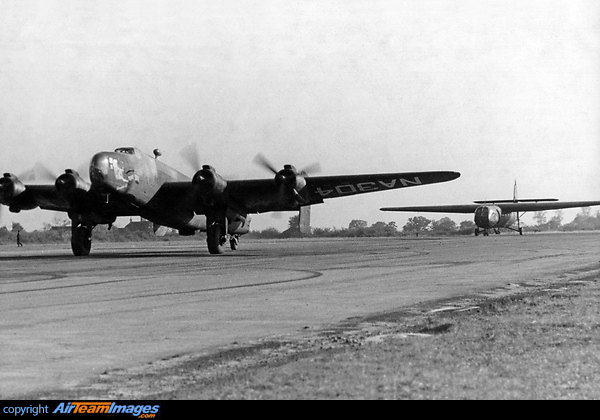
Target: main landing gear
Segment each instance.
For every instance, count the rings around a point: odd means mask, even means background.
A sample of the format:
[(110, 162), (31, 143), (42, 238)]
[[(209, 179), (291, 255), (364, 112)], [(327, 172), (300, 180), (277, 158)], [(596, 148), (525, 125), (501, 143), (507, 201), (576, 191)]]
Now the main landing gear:
[[(210, 254), (223, 254), (225, 250), (224, 246), (227, 241), (227, 236), (225, 232), (225, 227), (219, 223), (214, 223), (208, 227), (207, 232), (207, 243), (208, 249)], [(240, 239), (240, 235), (236, 234), (231, 234), (230, 237), (229, 242), (231, 250), (236, 250), (238, 247)]]
[(75, 256), (82, 257), (88, 256), (90, 254), (92, 246), (92, 232), (95, 227), (100, 224), (107, 224), (109, 230), (110, 230), (117, 217), (99, 215), (94, 213), (78, 214), (80, 213), (69, 213), (72, 227), (71, 230), (71, 245), (72, 251)]
[(235, 250), (238, 248), (240, 235), (231, 235), (230, 240), (230, 246), (231, 250)]
[(208, 249), (210, 254), (224, 254), (224, 249), (223, 245), (226, 243), (227, 239), (225, 233), (225, 228), (219, 223), (217, 222), (210, 225), (207, 230), (207, 243)]
[(71, 244), (72, 251), (75, 256), (87, 256), (91, 253), (92, 239), (92, 228), (82, 225), (73, 225), (72, 229)]

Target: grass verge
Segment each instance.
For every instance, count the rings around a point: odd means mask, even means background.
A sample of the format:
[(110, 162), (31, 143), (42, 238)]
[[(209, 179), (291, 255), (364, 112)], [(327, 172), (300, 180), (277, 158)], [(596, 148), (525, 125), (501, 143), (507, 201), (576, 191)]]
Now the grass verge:
[(273, 339), (250, 345), (236, 347), (214, 354), (166, 360), (142, 372), (107, 372), (100, 381), (78, 391), (79, 397), (100, 398), (215, 399), (600, 399), (600, 278), (597, 269), (593, 275), (495, 298), (467, 299), (468, 304), (456, 305), (456, 301), (446, 301), (355, 320), (325, 330), (305, 333), (301, 337)]

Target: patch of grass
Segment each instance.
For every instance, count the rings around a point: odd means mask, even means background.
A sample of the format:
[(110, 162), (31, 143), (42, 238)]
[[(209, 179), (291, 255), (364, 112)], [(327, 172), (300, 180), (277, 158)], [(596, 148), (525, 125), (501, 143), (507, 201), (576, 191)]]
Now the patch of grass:
[[(139, 372), (129, 371), (106, 372), (100, 380), (85, 387), (78, 387), (78, 398), (161, 399), (512, 399), (600, 399), (600, 283), (596, 274), (582, 281), (566, 281), (551, 288), (532, 288), (527, 291), (498, 298), (478, 299), (466, 298), (468, 310), (460, 310), (460, 298), (441, 301), (365, 318), (354, 318), (325, 330), (245, 345), (236, 345), (215, 354), (162, 361)], [(38, 397), (59, 399), (63, 395), (59, 391)], [(432, 312), (432, 305), (446, 309)]]
[[(181, 390), (170, 396), (179, 398), (222, 399), (575, 399), (598, 399), (600, 393), (600, 286), (595, 283), (571, 285), (552, 292), (527, 294), (483, 302), (476, 313), (442, 313), (414, 319), (414, 325), (407, 325), (405, 318), (399, 319), (396, 327), (379, 342), (356, 345), (356, 341), (348, 340), (351, 345), (320, 349), (284, 363), (240, 370), (222, 379), (200, 387)], [(430, 335), (402, 335), (403, 331), (416, 331)], [(388, 316), (386, 320), (388, 327), (392, 320)]]

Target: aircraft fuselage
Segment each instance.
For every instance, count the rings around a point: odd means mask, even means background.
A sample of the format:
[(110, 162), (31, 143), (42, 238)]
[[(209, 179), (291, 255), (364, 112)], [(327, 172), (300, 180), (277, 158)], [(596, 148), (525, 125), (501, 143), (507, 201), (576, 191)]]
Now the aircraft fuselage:
[(501, 207), (494, 205), (479, 206), (475, 211), (474, 220), (477, 226), (484, 229), (499, 228), (506, 228), (514, 225), (517, 220), (517, 214), (513, 212), (509, 212), (503, 213)]
[(168, 201), (155, 199), (166, 182), (189, 182), (190, 178), (167, 165), (157, 159), (142, 153), (138, 150), (133, 148), (121, 148), (114, 152), (102, 152), (93, 156), (90, 166), (90, 177), (93, 189), (105, 193), (108, 201), (112, 199), (121, 201), (131, 206), (135, 213), (158, 224), (178, 229), (206, 230), (206, 218), (191, 211), (168, 206)]
[(188, 177), (156, 159), (142, 153), (135, 149), (124, 148), (122, 152), (102, 152), (95, 155), (90, 165), (90, 176), (93, 186), (98, 189), (119, 193), (124, 196), (129, 196), (135, 205), (140, 206), (148, 204), (165, 182), (179, 182), (191, 181)]

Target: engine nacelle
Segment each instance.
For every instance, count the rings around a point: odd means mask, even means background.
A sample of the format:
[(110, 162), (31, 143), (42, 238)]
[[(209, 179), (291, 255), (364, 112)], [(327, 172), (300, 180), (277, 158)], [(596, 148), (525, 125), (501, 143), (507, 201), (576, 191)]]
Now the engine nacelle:
[(278, 187), (283, 186), (287, 190), (294, 190), (298, 192), (306, 186), (306, 182), (305, 178), (301, 175), (299, 175), (295, 167), (291, 165), (286, 164), (283, 169), (278, 172), (275, 177), (275, 182)]
[(202, 193), (211, 196), (216, 196), (221, 194), (224, 192), (228, 182), (220, 176), (215, 170), (214, 168), (208, 165), (203, 165), (202, 169), (197, 172), (192, 179), (192, 183), (198, 187)]
[(80, 177), (76, 171), (69, 169), (67, 169), (64, 174), (60, 175), (55, 182), (55, 187), (58, 193), (62, 196), (68, 199), (72, 198), (76, 194), (87, 193), (91, 188), (91, 184)]
[(23, 193), (26, 189), (25, 185), (13, 174), (5, 173), (1, 179), (0, 177), (0, 202), (6, 205), (10, 205), (11, 201), (18, 196)]
[(497, 227), (502, 215), (500, 207), (492, 205), (486, 206), (481, 206), (476, 209), (474, 217), (475, 224), (479, 227), (486, 229)]

